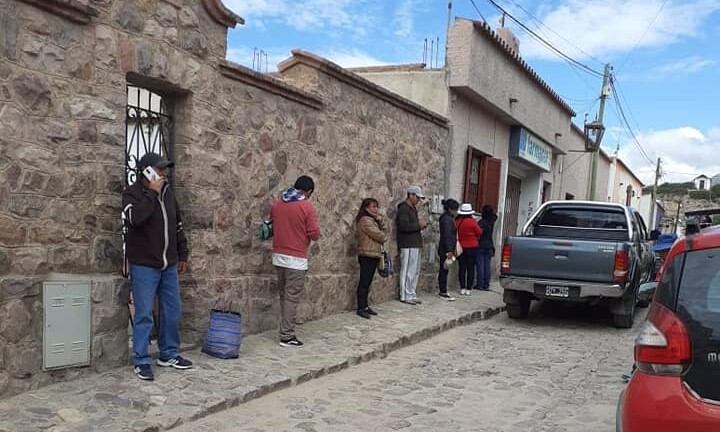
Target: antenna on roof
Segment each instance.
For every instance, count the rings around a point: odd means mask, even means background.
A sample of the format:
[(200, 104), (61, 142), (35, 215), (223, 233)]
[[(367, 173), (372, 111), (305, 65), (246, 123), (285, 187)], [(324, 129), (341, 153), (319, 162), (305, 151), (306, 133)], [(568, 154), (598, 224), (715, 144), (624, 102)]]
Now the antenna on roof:
[(438, 35), (436, 38), (436, 55), (435, 64), (436, 68), (438, 67), (439, 63), (439, 57), (440, 39)]
[(433, 66), (434, 48), (435, 40), (433, 39), (431, 39), (430, 58), (430, 68), (431, 70)]
[(423, 57), (422, 62), (425, 66), (427, 63), (427, 56), (428, 42), (426, 37), (424, 40), (423, 53)]

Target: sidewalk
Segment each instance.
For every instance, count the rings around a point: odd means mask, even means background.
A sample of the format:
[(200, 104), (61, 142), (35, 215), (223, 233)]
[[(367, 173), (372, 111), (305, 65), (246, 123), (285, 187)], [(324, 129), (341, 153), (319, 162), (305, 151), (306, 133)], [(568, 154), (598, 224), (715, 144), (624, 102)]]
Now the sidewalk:
[(184, 423), (230, 408), (272, 392), (342, 370), (362, 362), (385, 356), (393, 351), (429, 338), (456, 326), (491, 317), (502, 310), (500, 287), (495, 283), (491, 292), (474, 291), (472, 297), (460, 297), (454, 302), (447, 302), (434, 295), (423, 293), (423, 305), (413, 306), (394, 301), (372, 307), (381, 314), (367, 321), (351, 313), (345, 313), (306, 323), (298, 327), (298, 337), (307, 344), (298, 350), (278, 346), (276, 330), (244, 338), (239, 360), (214, 359), (195, 350), (183, 354), (195, 362), (195, 370), (179, 371), (156, 368), (156, 380), (151, 383), (139, 381), (133, 374), (130, 366), (83, 379), (41, 388), (0, 402), (0, 432), (37, 431), (65, 432), (76, 431), (164, 431)]

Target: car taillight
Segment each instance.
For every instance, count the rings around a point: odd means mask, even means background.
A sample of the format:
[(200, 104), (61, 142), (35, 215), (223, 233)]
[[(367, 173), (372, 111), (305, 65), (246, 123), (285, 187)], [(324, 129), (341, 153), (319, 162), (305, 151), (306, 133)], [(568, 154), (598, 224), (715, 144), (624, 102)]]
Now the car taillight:
[(635, 341), (635, 361), (639, 370), (646, 373), (656, 375), (681, 375), (690, 363), (692, 354), (691, 347), (691, 340), (684, 324), (674, 313), (664, 306), (658, 303), (654, 303), (649, 312), (648, 317)]
[(505, 244), (502, 249), (501, 262), (501, 273), (509, 273), (511, 265), (512, 245), (510, 244)]
[(615, 256), (613, 278), (614, 282), (624, 282), (627, 280), (628, 272), (628, 266), (629, 260), (627, 251), (621, 250), (623, 251), (616, 251)]

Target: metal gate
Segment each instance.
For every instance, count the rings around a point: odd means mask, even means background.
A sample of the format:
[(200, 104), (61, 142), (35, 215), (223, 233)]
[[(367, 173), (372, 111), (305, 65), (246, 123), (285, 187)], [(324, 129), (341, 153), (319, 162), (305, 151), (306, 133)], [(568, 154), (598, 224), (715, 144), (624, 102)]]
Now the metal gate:
[(513, 176), (508, 176), (504, 218), (503, 229), (503, 239), (517, 234), (519, 211), (519, 204), (521, 193), (522, 180)]
[(128, 85), (127, 90), (126, 125), (126, 140), (125, 179), (126, 187), (134, 184), (137, 179), (137, 163), (142, 156), (150, 152), (157, 153), (173, 161), (172, 145), (174, 121), (166, 99), (160, 95), (144, 88)]

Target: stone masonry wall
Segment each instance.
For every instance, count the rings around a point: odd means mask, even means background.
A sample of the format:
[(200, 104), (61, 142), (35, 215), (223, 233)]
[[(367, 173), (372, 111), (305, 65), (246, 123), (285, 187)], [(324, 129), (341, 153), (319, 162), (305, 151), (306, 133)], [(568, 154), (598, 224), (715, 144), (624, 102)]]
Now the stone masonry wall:
[[(324, 237), (313, 246), (307, 289), (299, 316), (305, 321), (353, 307), (357, 268), (352, 221), (362, 196), (376, 196), (391, 219), (408, 183), (420, 183), (431, 193), (441, 191), (447, 130), (444, 120), (389, 94), (378, 93), (355, 76), (332, 73), (318, 62), (302, 61), (274, 79), (225, 62), (227, 26), (237, 20), (216, 0), (58, 0), (36, 1), (0, 0), (0, 397), (128, 363), (127, 314), (127, 283), (121, 278), (120, 193), (124, 185), (126, 84), (143, 85), (173, 101), (176, 122), (174, 152), (177, 167), (173, 176), (191, 248), (190, 273), (181, 278), (184, 307), (182, 327), (184, 342), (195, 344), (203, 339), (210, 309), (222, 295), (240, 300), (246, 332), (260, 332), (278, 326), (277, 290), (270, 258), (270, 243), (257, 239), (258, 225), (273, 199), (301, 173), (314, 175), (318, 191), (315, 197)], [(57, 274), (92, 281), (92, 367), (42, 372), (42, 283)], [(396, 297), (397, 281), (375, 279), (372, 298), (381, 302)], [(424, 256), (424, 288), (432, 288), (434, 265), (429, 264), (436, 223), (432, 226)], [(310, 58), (296, 53), (295, 59)]]

